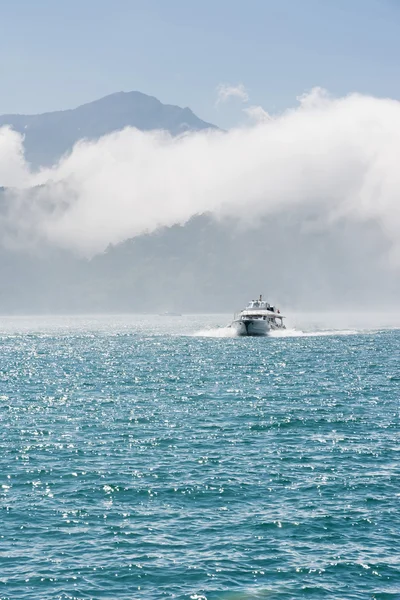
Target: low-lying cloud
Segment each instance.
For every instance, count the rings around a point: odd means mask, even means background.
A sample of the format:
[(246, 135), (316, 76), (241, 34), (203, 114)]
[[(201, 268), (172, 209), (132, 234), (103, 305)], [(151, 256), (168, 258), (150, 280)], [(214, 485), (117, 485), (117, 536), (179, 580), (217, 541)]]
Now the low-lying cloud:
[(0, 128), (0, 184), (10, 188), (1, 207), (0, 231), (6, 243), (29, 244), (42, 241), (88, 256), (104, 251), (109, 246), (160, 227), (186, 223), (193, 215), (208, 212), (219, 218), (234, 217), (254, 223), (258, 218), (286, 211), (313, 210), (322, 216), (326, 224), (342, 218), (360, 222), (373, 220), (379, 223), (392, 248), (392, 260), (400, 259), (400, 102), (353, 94), (343, 98), (331, 98), (322, 90), (317, 89), (299, 99), (299, 106), (270, 119), (263, 119), (252, 126), (224, 132), (215, 130), (191, 133), (175, 138), (164, 132), (143, 132), (130, 128), (105, 136), (97, 141), (82, 141), (55, 166), (33, 173), (23, 158), (23, 137), (8, 128)]

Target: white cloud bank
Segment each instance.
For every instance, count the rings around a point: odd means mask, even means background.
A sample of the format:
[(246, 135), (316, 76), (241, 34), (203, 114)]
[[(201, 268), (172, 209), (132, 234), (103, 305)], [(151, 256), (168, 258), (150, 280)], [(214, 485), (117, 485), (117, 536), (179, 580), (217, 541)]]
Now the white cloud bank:
[(23, 139), (20, 134), (14, 131), (9, 127), (0, 127), (0, 186), (20, 186), (29, 185), (30, 175), (28, 167), (24, 159)]
[(184, 222), (194, 215), (208, 211), (219, 216), (234, 216), (244, 219), (314, 206), (328, 221), (340, 217), (362, 221), (373, 219), (379, 222), (394, 251), (400, 258), (400, 102), (388, 99), (379, 99), (355, 94), (334, 100), (320, 89), (302, 97), (299, 107), (250, 127), (223, 132), (215, 131), (191, 133), (175, 139), (163, 132), (140, 132), (131, 128), (106, 136), (95, 142), (79, 142), (71, 153), (52, 168), (33, 175), (23, 160), (23, 139), (8, 128), (0, 129), (0, 185), (15, 186), (16, 190), (7, 194), (7, 208), (0, 213), (0, 233), (3, 240), (17, 239), (20, 244), (40, 240), (90, 256), (105, 250), (107, 246), (158, 228)]

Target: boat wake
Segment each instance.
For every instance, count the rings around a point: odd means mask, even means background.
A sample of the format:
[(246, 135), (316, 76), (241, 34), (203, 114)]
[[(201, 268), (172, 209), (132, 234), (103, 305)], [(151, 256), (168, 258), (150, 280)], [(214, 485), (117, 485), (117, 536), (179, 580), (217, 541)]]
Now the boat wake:
[[(338, 336), (343, 336), (356, 335), (362, 332), (353, 329), (343, 330), (335, 330), (305, 331), (292, 328), (290, 329), (282, 329), (271, 331), (265, 336), (260, 336), (267, 338), (294, 338), (315, 337)], [(202, 329), (192, 334), (192, 337), (225, 338), (234, 338), (239, 337), (234, 328), (228, 327), (215, 327), (217, 328)]]
[(332, 330), (308, 331), (297, 330), (293, 328), (293, 329), (278, 330), (272, 331), (269, 333), (268, 337), (279, 338), (304, 337), (314, 337), (337, 336), (341, 336), (356, 335), (360, 333), (360, 331), (354, 330)]
[(198, 337), (221, 338), (233, 338), (238, 337), (237, 333), (235, 329), (228, 326), (226, 327), (217, 327), (208, 329), (204, 329), (197, 332), (193, 334), (192, 333), (193, 337)]

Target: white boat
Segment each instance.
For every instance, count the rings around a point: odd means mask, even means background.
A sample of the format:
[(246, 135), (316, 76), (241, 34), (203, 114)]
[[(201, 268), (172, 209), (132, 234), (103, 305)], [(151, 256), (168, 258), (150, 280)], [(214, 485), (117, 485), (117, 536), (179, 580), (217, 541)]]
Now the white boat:
[(264, 336), (274, 330), (286, 329), (283, 323), (284, 318), (277, 307), (271, 305), (262, 299), (262, 294), (259, 299), (251, 301), (244, 310), (234, 316), (234, 320), (229, 327), (234, 329), (238, 336)]

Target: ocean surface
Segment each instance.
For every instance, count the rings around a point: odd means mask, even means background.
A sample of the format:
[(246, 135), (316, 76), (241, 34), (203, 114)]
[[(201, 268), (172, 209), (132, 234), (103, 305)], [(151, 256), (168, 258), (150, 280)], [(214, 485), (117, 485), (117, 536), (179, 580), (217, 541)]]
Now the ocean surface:
[(365, 599), (400, 599), (400, 328), (331, 327), (320, 315), (270, 338), (232, 338), (224, 327), (229, 316), (207, 315), (175, 317), (159, 316), (0, 318), (0, 600), (108, 599), (275, 600), (298, 598)]

